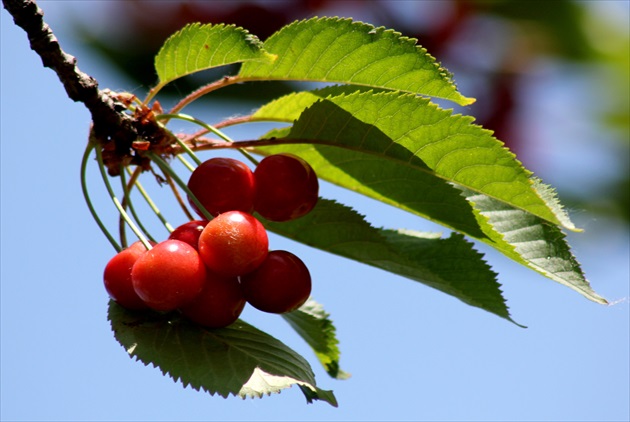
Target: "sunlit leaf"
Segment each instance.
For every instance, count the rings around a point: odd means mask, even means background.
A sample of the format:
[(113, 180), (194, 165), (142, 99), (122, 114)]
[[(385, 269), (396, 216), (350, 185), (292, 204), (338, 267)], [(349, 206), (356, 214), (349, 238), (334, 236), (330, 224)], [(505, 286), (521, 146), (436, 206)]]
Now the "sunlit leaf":
[[(572, 254), (563, 234), (556, 224), (574, 228), (552, 189), (544, 185), (526, 172), (517, 188), (530, 186), (526, 193), (540, 205), (520, 210), (515, 203), (481, 194), (456, 183), (451, 183), (433, 172), (427, 172), (423, 162), (413, 165), (407, 165), (391, 155), (374, 153), (375, 148), (338, 148), (331, 145), (346, 146), (345, 137), (351, 137), (346, 126), (336, 123), (344, 129), (337, 137), (340, 141), (327, 144), (286, 144), (256, 149), (259, 153), (291, 152), (304, 158), (313, 166), (320, 177), (333, 183), (418, 215), (485, 242), (512, 259), (560, 283), (571, 287), (590, 299), (600, 303), (606, 301), (593, 291)], [(346, 87), (330, 87), (322, 90), (289, 95), (267, 104), (253, 115), (253, 120), (267, 120), (290, 121), (299, 118), (303, 111), (324, 98), (346, 97), (351, 90)], [(291, 128), (271, 132), (268, 136), (291, 138)], [(553, 223), (533, 214), (543, 203), (547, 208), (545, 214)], [(484, 131), (479, 131), (488, 141), (498, 143)], [(417, 119), (421, 121), (423, 110), (419, 108)], [(463, 151), (468, 150), (470, 143), (463, 142)], [(496, 177), (492, 172), (479, 178)], [(371, 131), (365, 130), (368, 135), (365, 139), (370, 141)], [(427, 141), (418, 141), (418, 149)], [(513, 231), (518, 229), (519, 236), (515, 237)], [(523, 226), (530, 226), (530, 230), (524, 230)], [(371, 95), (366, 92), (354, 95)], [(334, 125), (330, 119), (325, 124)], [(308, 123), (316, 125), (316, 120)], [(504, 186), (509, 189), (509, 181)]]
[(265, 41), (264, 48), (269, 52), (277, 55), (278, 59), (272, 63), (244, 63), (238, 76), (245, 79), (290, 80), (332, 82), (398, 90), (447, 99), (462, 105), (473, 103), (474, 99), (464, 97), (458, 92), (450, 74), (438, 64), (426, 50), (416, 44), (417, 40), (403, 36), (397, 32), (348, 19), (328, 18), (314, 18), (293, 23), (282, 28)]
[(257, 61), (266, 62), (273, 61), (274, 57), (263, 50), (262, 44), (258, 38), (242, 28), (231, 25), (220, 24), (216, 25), (194, 23), (186, 26), (167, 39), (155, 58), (155, 66), (159, 79), (158, 88), (176, 79), (202, 70), (224, 65), (249, 61)]
[[(359, 92), (319, 97), (335, 91), (326, 90), (290, 95), (262, 108), (253, 115), (253, 119), (286, 121), (300, 113), (291, 130), (282, 137), (298, 142), (333, 146), (374, 155), (373, 164), (380, 159), (387, 159), (399, 166), (405, 166), (488, 196), (538, 216), (555, 224), (560, 224), (570, 229), (575, 229), (565, 212), (540, 189), (531, 172), (523, 168), (510, 151), (488, 131), (474, 124), (471, 117), (453, 114), (448, 110), (441, 109), (426, 99), (397, 93), (383, 93)], [(365, 171), (374, 171), (374, 167), (363, 164)]]

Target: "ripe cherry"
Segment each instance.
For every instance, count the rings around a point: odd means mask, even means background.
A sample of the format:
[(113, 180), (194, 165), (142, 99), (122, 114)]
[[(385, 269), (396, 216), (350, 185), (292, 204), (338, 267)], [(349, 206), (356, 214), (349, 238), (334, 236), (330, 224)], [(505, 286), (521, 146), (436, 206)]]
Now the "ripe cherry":
[(289, 252), (281, 250), (269, 252), (267, 258), (255, 271), (240, 277), (241, 283), (246, 300), (253, 306), (261, 311), (273, 313), (284, 313), (294, 311), (306, 302), (311, 292), (311, 277), (307, 267), (298, 257)]
[(168, 238), (182, 241), (192, 246), (196, 249), (198, 249), (198, 241), (199, 237), (205, 226), (208, 222), (205, 220), (194, 220), (183, 224), (178, 227), (172, 232), (170, 234)]
[(158, 244), (138, 258), (131, 271), (132, 284), (135, 291), (138, 295), (150, 308), (160, 311), (168, 311), (176, 309), (190, 301), (202, 290), (206, 276), (206, 269), (196, 250), (188, 244), (179, 240), (169, 239)]
[(199, 253), (203, 261), (209, 269), (225, 276), (236, 276), (248, 273), (258, 267), (268, 254), (268, 237), (265, 229), (261, 223), (250, 214), (239, 211), (231, 211), (219, 215), (208, 223), (202, 232), (199, 241)]
[(143, 244), (139, 241), (134, 243), (111, 258), (105, 267), (103, 276), (105, 288), (111, 298), (123, 307), (134, 310), (147, 309), (148, 307), (139, 297), (133, 288), (131, 277), (132, 268), (135, 263), (147, 250)]
[(246, 304), (240, 284), (237, 277), (225, 277), (208, 270), (203, 290), (193, 300), (181, 308), (183, 315), (194, 322), (209, 328), (219, 328), (228, 326), (237, 320)]
[[(241, 161), (229, 158), (216, 157), (205, 161), (194, 170), (188, 182), (187, 186), (209, 213), (216, 216), (224, 212), (235, 210), (252, 213), (253, 209), (254, 191), (254, 178), (251, 169)], [(190, 197), (189, 200), (190, 204), (200, 216), (204, 216)]]
[(286, 221), (298, 218), (310, 212), (316, 204), (318, 197), (318, 180), (315, 172), (307, 162), (298, 156), (283, 153), (266, 157), (259, 163), (254, 172), (255, 188), (254, 206), (255, 210), (266, 219), (273, 221)]

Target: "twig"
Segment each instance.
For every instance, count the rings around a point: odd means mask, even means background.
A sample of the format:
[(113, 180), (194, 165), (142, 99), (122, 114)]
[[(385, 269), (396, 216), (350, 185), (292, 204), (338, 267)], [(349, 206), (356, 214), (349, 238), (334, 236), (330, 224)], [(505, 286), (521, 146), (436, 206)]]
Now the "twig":
[(3, 6), (12, 16), (16, 25), (22, 28), (27, 34), (31, 49), (39, 55), (44, 66), (53, 69), (64, 87), (69, 98), (76, 102), (84, 103), (91, 114), (93, 125), (93, 138), (103, 147), (109, 144), (105, 149), (104, 154), (110, 175), (118, 174), (120, 163), (129, 163), (140, 158), (133, 156), (132, 143), (138, 139), (149, 140), (153, 143), (162, 139), (170, 140), (172, 136), (153, 119), (139, 119), (125, 112), (127, 109), (123, 103), (117, 100), (116, 95), (108, 90), (100, 90), (95, 79), (78, 68), (76, 58), (64, 52), (49, 25), (44, 22), (43, 13), (34, 0), (2, 0)]
[(100, 139), (126, 139), (130, 143), (137, 137), (137, 133), (133, 126), (133, 120), (129, 115), (125, 115), (109, 93), (99, 90), (97, 81), (92, 77), (79, 70), (76, 64), (76, 58), (64, 52), (52, 30), (43, 20), (43, 13), (34, 0), (2, 0), (4, 8), (13, 16), (14, 22), (26, 32), (32, 49), (41, 57), (44, 66), (54, 70), (62, 83), (69, 98), (75, 101), (84, 103), (92, 115), (95, 133)]

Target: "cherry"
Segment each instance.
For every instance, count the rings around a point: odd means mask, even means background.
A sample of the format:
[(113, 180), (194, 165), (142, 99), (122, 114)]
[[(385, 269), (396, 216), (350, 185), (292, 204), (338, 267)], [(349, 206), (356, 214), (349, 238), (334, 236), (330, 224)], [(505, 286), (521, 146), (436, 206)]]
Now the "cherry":
[(259, 266), (268, 254), (268, 236), (262, 224), (250, 214), (239, 211), (231, 211), (219, 215), (208, 223), (202, 232), (199, 241), (199, 253), (203, 261), (209, 269), (225, 276), (237, 276), (250, 272)]
[(196, 249), (198, 249), (198, 241), (199, 237), (205, 226), (208, 222), (205, 220), (194, 220), (183, 224), (178, 227), (172, 232), (170, 234), (168, 238), (182, 241), (192, 246)]
[[(253, 209), (254, 191), (254, 178), (251, 169), (242, 162), (234, 159), (216, 157), (208, 160), (199, 165), (192, 173), (187, 185), (190, 190), (211, 215), (216, 216), (224, 212), (235, 210), (252, 213)], [(189, 202), (198, 214), (203, 217), (203, 215), (190, 197)]]
[(190, 301), (202, 290), (206, 276), (206, 269), (196, 250), (187, 243), (173, 239), (169, 239), (158, 244), (138, 258), (131, 271), (132, 284), (135, 291), (138, 295), (150, 308), (160, 311), (168, 311), (176, 309)]
[(219, 275), (211, 271), (207, 271), (207, 275), (203, 289), (193, 300), (181, 308), (182, 314), (192, 321), (209, 328), (219, 328), (228, 326), (237, 320), (246, 304), (240, 284), (237, 277), (227, 277)]
[(265, 218), (272, 221), (286, 221), (298, 218), (310, 212), (316, 204), (318, 197), (318, 180), (315, 172), (307, 162), (298, 156), (283, 153), (267, 156), (259, 163), (254, 172), (255, 187), (254, 205), (255, 211)]
[(311, 277), (307, 267), (298, 257), (288, 251), (276, 250), (268, 253), (267, 258), (257, 269), (250, 273), (240, 277), (241, 283), (246, 300), (253, 306), (262, 311), (272, 313), (284, 313), (294, 311), (306, 302), (311, 292)]
[(105, 288), (111, 298), (125, 308), (134, 310), (147, 309), (148, 307), (137, 294), (133, 288), (131, 276), (132, 267), (135, 263), (147, 250), (143, 244), (139, 241), (134, 243), (111, 258), (105, 267), (103, 276)]

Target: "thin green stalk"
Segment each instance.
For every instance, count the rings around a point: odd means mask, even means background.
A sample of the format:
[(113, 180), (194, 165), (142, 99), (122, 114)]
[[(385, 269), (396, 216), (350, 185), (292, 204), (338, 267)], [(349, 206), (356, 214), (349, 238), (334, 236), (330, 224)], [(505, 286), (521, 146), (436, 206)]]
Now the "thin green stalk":
[[(211, 126), (200, 120), (188, 115), (184, 114), (161, 114), (156, 116), (156, 120), (166, 120), (174, 118), (186, 121), (197, 124), (214, 133), (220, 136), (225, 136)], [(201, 165), (201, 161), (191, 149), (180, 138), (176, 136), (175, 138), (179, 144), (184, 150), (193, 160), (197, 165)]]
[(173, 182), (173, 178), (168, 173), (164, 172), (164, 176), (176, 199), (182, 210), (188, 219), (189, 220), (194, 220), (194, 218), (188, 209), (186, 205), (177, 188)]
[(181, 189), (185, 191), (189, 198), (194, 202), (197, 207), (202, 213), (205, 218), (209, 221), (213, 219), (213, 217), (199, 201), (196, 197), (190, 190), (187, 186), (170, 166), (158, 155), (152, 152), (148, 152), (146, 155), (152, 160), (160, 167), (163, 172), (169, 174)]
[[(175, 118), (191, 122), (199, 125), (218, 136), (222, 139), (232, 144), (236, 143), (228, 136), (224, 133), (213, 126), (206, 123), (192, 116), (184, 114), (163, 114), (156, 117), (158, 119), (166, 119)], [(249, 153), (241, 148), (237, 150), (256, 166), (259, 162)], [(185, 151), (198, 160), (198, 159), (192, 150), (182, 141), (178, 137), (178, 141)], [(197, 165), (201, 164), (201, 162), (197, 160)]]
[(147, 249), (151, 249), (152, 247), (145, 236), (138, 228), (134, 223), (125, 210), (116, 196), (112, 188), (107, 175), (105, 169), (100, 149), (96, 148), (96, 154), (98, 163), (102, 178), (109, 194), (114, 204), (126, 222), (134, 233)]
[[(134, 186), (131, 180), (129, 186), (127, 183), (125, 173), (125, 169), (121, 167), (120, 176), (121, 182), (123, 190), (123, 199), (122, 204), (123, 208), (128, 207), (135, 221), (139, 228), (147, 237), (151, 241), (157, 243), (155, 239), (146, 228), (145, 228), (137, 214), (131, 200), (131, 193), (130, 186)], [(120, 227), (119, 230), (124, 233), (124, 220), (121, 215), (119, 222)]]
[(177, 157), (187, 169), (188, 168), (192, 173), (195, 169), (195, 167), (190, 164), (181, 154), (178, 154)]
[(241, 148), (238, 148), (238, 151), (243, 155), (251, 162), (256, 166), (259, 164), (259, 161), (255, 158), (248, 152), (245, 150)]
[[(147, 203), (169, 232), (171, 232), (175, 229), (172, 226), (164, 216), (150, 197), (147, 192), (144, 188), (142, 184), (137, 180), (136, 172), (134, 172), (130, 180), (130, 184), (133, 180), (133, 183), (136, 187)], [(130, 171), (127, 167), (127, 171), (131, 174), (131, 169)]]
[(82, 158), (81, 167), (81, 184), (83, 195), (92, 216), (95, 221), (103, 233), (117, 252), (122, 250), (121, 246), (120, 246), (109, 232), (96, 212), (89, 195), (87, 187), (86, 173), (88, 160), (91, 153), (95, 146), (91, 141), (87, 146)]

